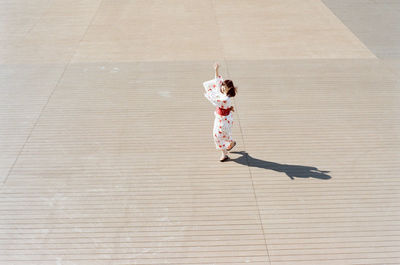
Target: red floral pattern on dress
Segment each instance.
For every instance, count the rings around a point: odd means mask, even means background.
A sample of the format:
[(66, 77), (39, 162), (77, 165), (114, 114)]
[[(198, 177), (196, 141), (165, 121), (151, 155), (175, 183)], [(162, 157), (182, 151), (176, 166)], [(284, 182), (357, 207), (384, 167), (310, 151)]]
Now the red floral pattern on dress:
[[(215, 145), (217, 149), (226, 149), (230, 144), (232, 140), (231, 132), (233, 121), (232, 113), (227, 116), (221, 116), (214, 111), (215, 118), (214, 123), (213, 136)], [(224, 94), (222, 94), (220, 90), (223, 82), (222, 76), (216, 76), (215, 79), (204, 82), (203, 85), (205, 89), (205, 97), (216, 107), (227, 109), (231, 107), (232, 103), (229, 97)]]

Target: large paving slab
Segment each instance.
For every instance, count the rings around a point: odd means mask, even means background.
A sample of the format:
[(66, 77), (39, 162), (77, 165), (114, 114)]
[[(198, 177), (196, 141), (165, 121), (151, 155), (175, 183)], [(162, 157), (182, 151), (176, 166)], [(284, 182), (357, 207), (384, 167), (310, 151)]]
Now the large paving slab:
[[(216, 262), (231, 263), (261, 262), (275, 264), (359, 264), (388, 263), (398, 260), (398, 197), (399, 149), (398, 78), (378, 60), (267, 61), (263, 62), (228, 61), (222, 74), (238, 80), (239, 92), (234, 134), (239, 143), (230, 163), (217, 163), (209, 133), (212, 122), (211, 108), (202, 96), (201, 80), (210, 76), (209, 67), (210, 63), (157, 63), (75, 64), (69, 66), (20, 155), (3, 189), (1, 210), (8, 213), (2, 217), (4, 260), (18, 264), (34, 261), (50, 264), (54, 260), (82, 264), (87, 260), (98, 260), (96, 264), (121, 264), (132, 260), (148, 264), (158, 264), (162, 262), (211, 264)], [(149, 72), (159, 73), (156, 80)], [(186, 109), (197, 110), (195, 115)]]
[(223, 58), (223, 44), (220, 39), (219, 32), (212, 2), (211, 0), (199, 1), (188, 1), (184, 0), (170, 1), (125, 1), (103, 0), (98, 12), (81, 43), (74, 57), (72, 62), (149, 61), (167, 61), (218, 60)]
[(395, 58), (400, 59), (400, 1), (392, 0), (381, 0), (377, 1), (371, 0), (322, 0), (326, 5), (377, 57), (384, 59), (391, 59)]
[(399, 213), (399, 184), (398, 180), (400, 157), (398, 140), (400, 135), (399, 112), (399, 78), (379, 60), (308, 60), (251, 62), (245, 61), (228, 62), (229, 71), (239, 82), (240, 92), (236, 100), (244, 150), (239, 150), (232, 162), (249, 166), (263, 223), (271, 264), (340, 264), (362, 264), (385, 263), (384, 257), (394, 257), (398, 263), (400, 246), (398, 241)]
[[(9, 7), (13, 11), (11, 14), (7, 13), (1, 18), (2, 24), (2, 28), (7, 28), (10, 24), (12, 29), (2, 30), (5, 34), (0, 38), (1, 47), (0, 58), (0, 62), (5, 63), (68, 63), (85, 33), (99, 6), (100, 0), (46, 1), (38, 1), (37, 5), (29, 2), (18, 0), (17, 4), (10, 1), (5, 1), (0, 4), (7, 11)], [(20, 17), (28, 21), (22, 24)], [(39, 12), (39, 7), (43, 8)], [(32, 17), (28, 16), (32, 13)]]
[[(94, 64), (78, 64), (70, 65), (55, 91), (23, 150), (8, 179), (2, 194), (2, 211), (8, 214), (1, 217), (3, 231), (12, 241), (2, 237), (4, 253), (9, 260), (18, 261), (41, 260), (50, 262), (57, 259), (77, 262), (100, 259), (99, 264), (130, 261), (158, 264), (168, 262), (178, 264), (194, 262), (212, 262), (217, 261), (245, 263), (249, 262), (268, 261), (265, 242), (251, 179), (246, 166), (216, 163), (217, 157), (212, 141), (211, 128), (213, 121), (212, 108), (203, 96), (202, 79), (213, 77), (209, 63), (172, 63)], [(157, 77), (152, 76), (151, 72), (159, 72)]]
[(229, 60), (252, 59), (291, 59), (314, 58), (376, 58), (368, 49), (321, 1), (309, 0), (290, 0), (282, 1), (278, 0), (266, 1), (244, 1), (238, 0), (232, 1), (231, 0), (215, 1), (215, 6), (218, 24), (224, 49), (225, 58)]
[(376, 58), (365, 46), (321, 1), (310, 0), (236, 1), (189, 1), (185, 0), (169, 1), (122, 1), (104, 0), (77, 51), (72, 62), (127, 61), (138, 60), (142, 61), (197, 60), (242, 59), (316, 58)]

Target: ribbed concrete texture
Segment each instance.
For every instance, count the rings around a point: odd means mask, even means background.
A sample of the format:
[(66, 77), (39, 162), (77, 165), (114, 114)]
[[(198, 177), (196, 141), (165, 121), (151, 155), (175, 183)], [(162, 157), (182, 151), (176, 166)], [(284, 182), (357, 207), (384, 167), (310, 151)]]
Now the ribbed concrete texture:
[[(398, 9), (397, 1), (348, 1), (290, 0), (247, 1), (183, 0), (144, 1), (124, 0), (0, 0), (0, 265), (87, 265), (168, 264), (260, 264), (276, 265), (400, 264), (400, 67), (396, 41), (369, 42), (351, 23), (351, 17), (362, 17), (375, 6), (391, 24)], [(235, 104), (233, 135), (238, 144), (230, 154), (231, 160), (221, 164), (212, 139), (213, 108), (203, 95), (202, 82), (213, 78), (214, 61), (220, 62), (222, 76), (239, 86)], [(398, 27), (377, 26), (367, 34), (400, 37)], [(371, 22), (361, 19), (356, 22), (360, 30)]]

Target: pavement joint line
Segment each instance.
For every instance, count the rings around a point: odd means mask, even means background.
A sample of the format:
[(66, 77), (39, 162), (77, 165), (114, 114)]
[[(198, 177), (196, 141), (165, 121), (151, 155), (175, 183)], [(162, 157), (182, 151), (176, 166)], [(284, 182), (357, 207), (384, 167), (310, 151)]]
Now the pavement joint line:
[[(249, 164), (248, 156), (246, 154), (246, 161), (252, 186), (252, 189), (256, 205), (259, 220), (265, 243), (266, 250), (268, 259), (268, 263), (272, 265), (272, 263), (269, 252), (266, 237), (266, 233), (265, 233), (259, 205), (257, 195), (255, 190), (253, 178)], [(238, 124), (240, 131), (240, 137), (241, 137), (244, 150), (247, 150), (244, 138), (244, 136), (242, 128), (240, 121), (239, 111), (237, 105), (238, 105), (235, 99), (234, 98), (235, 111), (238, 118)], [(224, 61), (226, 66), (228, 77), (230, 77), (230, 74), (228, 64), (226, 59), (224, 55)]]
[[(246, 161), (249, 174), (251, 181), (253, 193), (257, 209), (258, 217), (263, 235), (264, 240), (269, 264), (272, 264), (271, 259), (269, 253), (268, 246), (265, 233), (258, 202), (258, 199), (255, 191), (253, 178), (251, 172), (247, 155), (246, 156)], [(220, 39), (223, 60), (225, 64), (227, 73), (229, 78), (231, 76), (230, 73), (227, 60), (226, 60), (224, 48), (224, 43), (221, 38), (220, 29), (217, 18), (215, 0), (213, 0), (212, 3), (213, 8), (213, 12), (217, 26), (218, 31), (218, 35)], [(238, 124), (240, 131), (241, 136), (243, 145), (243, 147), (246, 151), (246, 147), (244, 139), (243, 131), (241, 126), (240, 121), (239, 111), (237, 107), (237, 103), (235, 99), (233, 99), (234, 103), (235, 111), (238, 118)]]
[[(95, 12), (84, 33), (79, 41), (76, 46), (75, 51), (70, 57), (68, 63), (64, 64), (64, 68), (59, 78), (52, 91), (48, 97), (46, 102), (40, 111), (38, 116), (27, 137), (24, 143), (20, 149), (16, 157), (5, 178), (2, 183), (0, 191), (3, 190), (5, 185), (15, 166), (22, 152), (30, 138), (34, 129), (35, 129), (40, 119), (50, 100), (57, 88), (60, 84), (66, 72), (66, 71), (71, 63), (75, 53), (80, 44), (87, 33), (88, 29), (92, 23), (98, 12), (103, 1), (104, 0), (101, 0)], [(30, 31), (39, 23), (43, 16), (44, 11), (41, 16), (37, 23), (30, 29)]]

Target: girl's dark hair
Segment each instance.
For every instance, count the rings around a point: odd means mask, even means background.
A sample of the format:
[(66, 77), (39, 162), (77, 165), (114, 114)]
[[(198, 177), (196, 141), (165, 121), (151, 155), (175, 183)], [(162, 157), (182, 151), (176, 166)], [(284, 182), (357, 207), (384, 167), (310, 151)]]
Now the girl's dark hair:
[(237, 92), (237, 88), (234, 85), (232, 81), (233, 80), (224, 80), (224, 83), (227, 87), (229, 89), (227, 93), (227, 96), (232, 97), (234, 97), (235, 96)]

